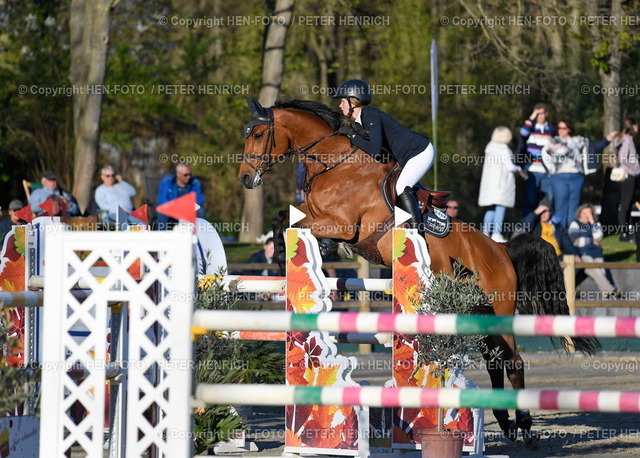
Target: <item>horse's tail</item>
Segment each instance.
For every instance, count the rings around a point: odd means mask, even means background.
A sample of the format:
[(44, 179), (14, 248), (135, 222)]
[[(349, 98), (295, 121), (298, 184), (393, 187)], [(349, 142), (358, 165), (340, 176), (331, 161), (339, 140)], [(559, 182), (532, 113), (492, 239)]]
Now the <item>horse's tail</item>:
[[(569, 315), (563, 272), (552, 245), (536, 236), (526, 233), (517, 236), (507, 243), (507, 249), (517, 275), (518, 287), (517, 308), (520, 313), (527, 314), (550, 315)], [(601, 347), (599, 341), (592, 337), (572, 337), (572, 343), (575, 349), (585, 354), (592, 355)], [(562, 346), (565, 351), (569, 351), (569, 343), (566, 337), (550, 337), (556, 347)]]

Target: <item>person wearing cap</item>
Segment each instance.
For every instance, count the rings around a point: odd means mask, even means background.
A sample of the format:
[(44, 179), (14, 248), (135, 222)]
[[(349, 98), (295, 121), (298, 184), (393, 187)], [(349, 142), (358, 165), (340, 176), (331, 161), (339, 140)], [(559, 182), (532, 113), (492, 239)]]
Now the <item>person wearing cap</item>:
[(122, 179), (120, 175), (116, 173), (111, 165), (106, 165), (101, 170), (101, 179), (103, 183), (95, 189), (95, 199), (96, 203), (101, 210), (108, 211), (108, 217), (110, 221), (116, 221), (116, 217), (118, 206), (129, 213), (133, 210), (132, 198), (136, 195), (136, 191), (134, 187)]
[(435, 159), (435, 150), (429, 138), (405, 127), (383, 111), (369, 106), (372, 97), (369, 85), (365, 81), (354, 79), (346, 82), (338, 88), (333, 98), (341, 99), (339, 107), (345, 116), (355, 121), (355, 128), (348, 124), (341, 126), (339, 133), (348, 137), (353, 144), (378, 161), (385, 161), (384, 149), (390, 152), (402, 168), (396, 184), (396, 205), (411, 215), (409, 222), (410, 227), (421, 229), (422, 217), (413, 189), (418, 182), (431, 168)]
[[(3, 218), (0, 222), (0, 247), (1, 249), (5, 237), (7, 233), (9, 233), (14, 225), (22, 225), (26, 223), (16, 215), (16, 212), (24, 207), (23, 202), (17, 199), (13, 199), (9, 204), (8, 209), (8, 218)], [(0, 209), (0, 215), (2, 214), (1, 207)]]
[(37, 189), (32, 192), (29, 201), (33, 212), (38, 215), (45, 211), (39, 206), (49, 199), (52, 195), (56, 194), (62, 197), (63, 216), (80, 216), (79, 208), (75, 198), (69, 192), (65, 190), (59, 185), (57, 177), (53, 171), (49, 170), (45, 170), (42, 175), (41, 181), (42, 187)]

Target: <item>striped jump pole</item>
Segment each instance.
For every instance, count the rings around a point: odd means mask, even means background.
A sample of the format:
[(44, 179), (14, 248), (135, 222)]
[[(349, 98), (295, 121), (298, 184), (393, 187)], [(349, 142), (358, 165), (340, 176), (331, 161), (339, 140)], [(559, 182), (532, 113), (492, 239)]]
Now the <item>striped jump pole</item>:
[[(285, 277), (238, 276), (228, 275), (230, 276), (224, 276), (221, 283), (224, 291), (231, 292), (280, 292), (285, 289), (286, 281)], [(393, 287), (392, 279), (354, 278), (326, 278), (330, 289), (341, 291), (386, 291), (391, 292)]]
[(193, 321), (194, 333), (200, 333), (204, 331), (233, 331), (237, 330), (250, 331), (322, 331), (336, 333), (369, 333), (388, 332), (404, 334), (439, 334), (444, 335), (471, 334), (535, 336), (600, 337), (635, 338), (640, 336), (640, 318), (630, 317), (528, 316), (461, 315), (445, 314), (437, 315), (339, 312), (308, 314), (274, 311), (222, 311), (198, 310), (194, 313)]
[(278, 385), (222, 384), (199, 384), (196, 388), (196, 400), (207, 404), (274, 405), (360, 405), (374, 407), (393, 407), (420, 408), (424, 407), (506, 409), (551, 410), (576, 410), (596, 412), (617, 412), (640, 413), (640, 392), (557, 390), (517, 390), (481, 389), (467, 390), (448, 388), (427, 388), (405, 387), (400, 388), (366, 387), (329, 387)]
[[(366, 344), (375, 345), (373, 344), (390, 345), (392, 342), (392, 333), (363, 334), (353, 333), (339, 333), (329, 335), (330, 341), (334, 343), (349, 344)], [(245, 340), (286, 341), (286, 332), (252, 331), (235, 331), (226, 334), (225, 337), (230, 339)]]
[[(10, 308), (39, 307), (43, 306), (44, 300), (44, 293), (41, 291), (0, 291), (0, 305), (4, 308)], [(86, 299), (89, 293), (87, 291), (79, 290), (73, 290), (72, 295), (78, 299)]]

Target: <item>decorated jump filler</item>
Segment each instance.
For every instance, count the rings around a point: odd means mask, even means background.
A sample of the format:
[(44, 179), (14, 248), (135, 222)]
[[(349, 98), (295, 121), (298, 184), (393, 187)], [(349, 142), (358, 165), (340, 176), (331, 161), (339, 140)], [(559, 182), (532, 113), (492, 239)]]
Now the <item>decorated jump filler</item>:
[[(368, 408), (359, 406), (317, 405), (308, 406), (294, 405), (285, 410), (285, 453), (298, 453), (334, 454), (337, 450), (346, 455), (368, 456), (369, 447), (368, 436)], [(317, 240), (308, 229), (291, 227), (307, 216), (301, 211), (290, 205), (290, 226), (286, 231), (286, 310), (300, 316), (330, 311), (332, 307), (329, 284), (322, 271), (322, 260)], [(339, 355), (336, 345), (330, 340), (329, 333), (322, 331), (292, 331), (286, 333), (286, 380), (288, 385), (309, 388), (322, 388), (329, 387), (355, 389), (360, 386), (351, 377), (351, 373), (357, 362), (356, 358)]]
[[(396, 227), (392, 230), (393, 236), (392, 250), (393, 288), (393, 314), (396, 319), (420, 318), (426, 315), (416, 315), (416, 305), (420, 300), (421, 293), (429, 286), (432, 277), (431, 262), (425, 239), (416, 229), (408, 229), (399, 227), (412, 216), (396, 206), (394, 213)], [(389, 388), (439, 388), (440, 380), (433, 376), (430, 364), (424, 362), (418, 368), (418, 343), (412, 334), (394, 332), (393, 337), (393, 350), (392, 354), (393, 368), (392, 373), (393, 379), (384, 385)], [(401, 406), (393, 410), (392, 449), (417, 449), (420, 442), (419, 431), (423, 429), (438, 429), (439, 423), (438, 407)], [(443, 426), (449, 429), (460, 429), (468, 432), (465, 438), (465, 451), (474, 450), (476, 439), (483, 428), (481, 411), (463, 408), (457, 409), (446, 409)], [(445, 373), (444, 386), (451, 388), (469, 388), (467, 380), (450, 373)]]

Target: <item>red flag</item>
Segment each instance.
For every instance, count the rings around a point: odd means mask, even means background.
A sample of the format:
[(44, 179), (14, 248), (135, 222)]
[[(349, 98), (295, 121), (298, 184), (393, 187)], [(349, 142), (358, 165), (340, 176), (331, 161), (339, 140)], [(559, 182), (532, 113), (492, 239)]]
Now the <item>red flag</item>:
[(183, 196), (170, 201), (158, 206), (156, 210), (160, 213), (179, 220), (185, 220), (195, 224), (196, 216), (196, 192), (192, 192)]
[(46, 214), (41, 214), (38, 216), (53, 216), (54, 213), (53, 208), (53, 200), (51, 197), (44, 202), (45, 203), (40, 204), (40, 208), (44, 210)]
[(25, 207), (19, 210), (15, 211), (15, 214), (21, 219), (29, 223), (32, 223), (32, 212), (31, 205), (26, 205)]
[(148, 206), (149, 205), (145, 204), (143, 205), (137, 209), (133, 210), (130, 214), (130, 216), (135, 218), (145, 223), (146, 224), (148, 224)]

